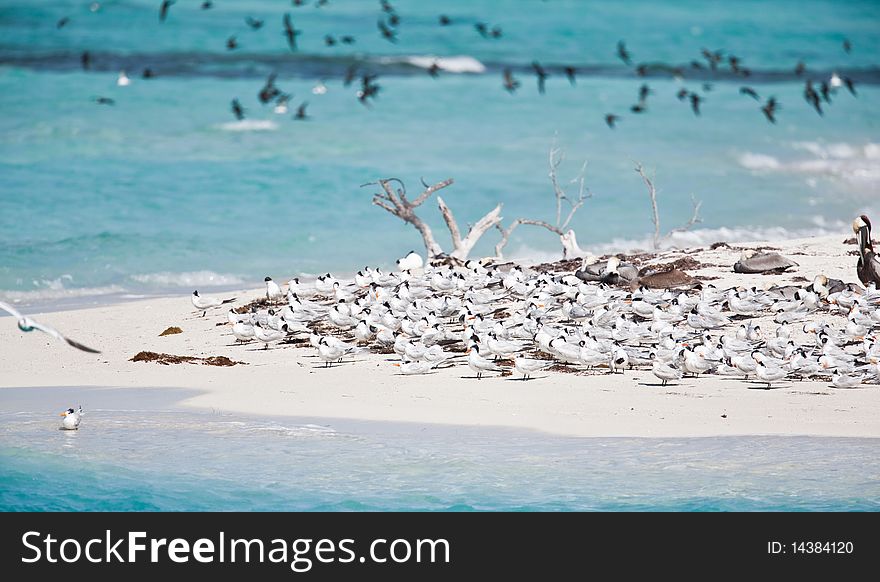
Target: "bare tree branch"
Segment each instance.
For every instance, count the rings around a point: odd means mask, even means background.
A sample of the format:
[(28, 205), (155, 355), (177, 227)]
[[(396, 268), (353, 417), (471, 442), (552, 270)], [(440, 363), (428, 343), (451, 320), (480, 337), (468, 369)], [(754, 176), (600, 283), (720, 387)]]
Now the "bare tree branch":
[(451, 178), (442, 181), (431, 186), (425, 186), (425, 190), (412, 202), (412, 207), (417, 207), (424, 203), (433, 193), (450, 185), (455, 181)]
[(460, 247), (462, 241), (460, 231), (456, 221), (451, 211), (445, 203), (441, 196), (437, 197), (439, 209), (450, 232), (452, 238), (453, 246), (456, 249)]
[(653, 176), (649, 178), (645, 172), (641, 164), (637, 163), (635, 170), (641, 177), (646, 185), (651, 203), (652, 213), (652, 221), (654, 226), (653, 243), (653, 248), (658, 249), (661, 243), (669, 238), (675, 233), (688, 231), (696, 224), (702, 222), (699, 213), (702, 203), (691, 196), (693, 207), (693, 213), (690, 219), (685, 224), (672, 229), (662, 236), (660, 233), (660, 220), (655, 186), (653, 182)]
[[(592, 193), (585, 186), (585, 176), (587, 161), (583, 164), (579, 173), (569, 183), (578, 185), (577, 199), (570, 198), (560, 184), (558, 178), (558, 170), (564, 158), (564, 153), (556, 144), (555, 139), (549, 153), (549, 176), (554, 194), (556, 206), (556, 220), (555, 225), (545, 221), (532, 219), (518, 218), (506, 229), (498, 225), (501, 237), (495, 248), (496, 256), (501, 258), (502, 252), (514, 230), (520, 225), (529, 225), (541, 227), (559, 236), (562, 244), (565, 258), (584, 253), (577, 245), (576, 238), (572, 230), (566, 230), (572, 219), (588, 198), (592, 198)], [(563, 222), (562, 215), (563, 201), (569, 205), (569, 211)]]
[[(415, 213), (415, 209), (426, 201), (436, 192), (450, 185), (454, 182), (451, 178), (429, 186), (421, 179), (425, 189), (413, 202), (407, 198), (405, 185), (398, 178), (389, 178), (366, 184), (361, 186), (378, 185), (383, 190), (373, 195), (372, 204), (378, 206), (393, 215), (414, 226), (422, 236), (429, 258), (443, 254), (443, 250), (437, 242), (430, 227)], [(453, 250), (450, 256), (457, 259), (464, 260), (482, 235), (491, 228), (500, 222), (501, 203), (488, 213), (469, 229), (464, 239), (451, 211), (442, 199), (438, 195), (438, 206), (452, 237)], [(395, 190), (392, 186), (393, 181), (401, 186)]]

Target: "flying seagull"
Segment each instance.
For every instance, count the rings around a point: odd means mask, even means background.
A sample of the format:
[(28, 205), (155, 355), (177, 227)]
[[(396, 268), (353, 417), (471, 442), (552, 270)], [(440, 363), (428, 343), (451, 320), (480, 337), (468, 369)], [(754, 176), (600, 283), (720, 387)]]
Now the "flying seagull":
[(39, 323), (28, 317), (23, 315), (11, 306), (3, 302), (0, 302), (0, 310), (5, 311), (17, 319), (17, 325), (22, 332), (30, 332), (36, 330), (46, 333), (60, 340), (64, 341), (71, 346), (83, 351), (91, 353), (99, 353), (101, 352), (86, 346), (63, 335), (55, 329), (47, 325)]

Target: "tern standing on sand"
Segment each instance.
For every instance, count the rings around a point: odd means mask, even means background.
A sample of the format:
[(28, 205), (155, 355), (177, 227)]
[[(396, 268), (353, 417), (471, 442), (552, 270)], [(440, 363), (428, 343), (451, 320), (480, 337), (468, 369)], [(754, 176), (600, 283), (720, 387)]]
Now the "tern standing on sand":
[(208, 309), (216, 308), (224, 304), (230, 303), (236, 301), (235, 297), (223, 300), (216, 298), (200, 296), (198, 290), (195, 290), (191, 297), (192, 304), (198, 310), (203, 311), (202, 317), (204, 317)]

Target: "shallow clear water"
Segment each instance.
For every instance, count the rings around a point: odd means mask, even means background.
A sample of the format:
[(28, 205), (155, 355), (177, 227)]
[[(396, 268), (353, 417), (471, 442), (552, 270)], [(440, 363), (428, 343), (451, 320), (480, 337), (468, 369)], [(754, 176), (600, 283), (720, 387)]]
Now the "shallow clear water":
[[(771, 510), (880, 510), (880, 470), (875, 439), (788, 437), (731, 437), (679, 439), (609, 438), (564, 438), (517, 430), (298, 419), (259, 418), (235, 414), (182, 409), (174, 402), (192, 393), (187, 391), (50, 388), (4, 390), (0, 418), (0, 510), (435, 510), (442, 511), (507, 510), (519, 511), (620, 510), (730, 511)], [(79, 432), (60, 431), (56, 409), (82, 402), (87, 412)]]
[[(369, 204), (371, 189), (358, 186), (381, 177), (398, 176), (414, 191), (420, 181), (455, 177), (456, 185), (442, 193), (462, 223), (471, 222), (503, 200), (505, 217), (554, 218), (545, 158), (555, 135), (569, 157), (560, 178), (572, 177), (586, 158), (588, 183), (594, 195), (572, 223), (583, 245), (627, 247), (644, 240), (651, 229), (648, 200), (632, 165), (635, 159), (656, 170), (663, 224), (669, 228), (689, 217), (691, 193), (703, 201), (704, 222), (690, 243), (845, 232), (855, 211), (876, 212), (880, 167), (878, 67), (880, 4), (872, 1), (611, 2), (514, 0), (395, 1), (402, 20), (399, 44), (390, 44), (376, 34), (377, 1), (333, 0), (326, 8), (293, 8), (282, 2), (216, 2), (213, 11), (198, 11), (198, 2), (176, 4), (162, 25), (153, 0), (109, 1), (94, 15), (80, 0), (5, 0), (0, 13), (0, 297), (33, 304), (62, 299), (239, 285), (306, 272), (353, 271), (366, 263), (386, 265), (421, 241), (414, 230)], [(774, 94), (782, 104), (777, 125), (766, 123), (754, 100), (738, 93), (743, 80), (727, 74), (715, 79), (687, 67), (703, 47), (734, 52), (753, 72), (748, 81), (764, 98)], [(817, 82), (836, 70), (857, 81), (857, 99), (841, 88), (821, 118), (802, 100), (803, 80), (792, 72), (801, 58)], [(295, 105), (307, 99), (312, 120), (298, 123), (259, 104), (255, 95), (272, 70)], [(441, 74), (437, 80), (402, 60), (415, 55), (468, 56), (487, 67), (484, 74)], [(381, 93), (372, 110), (361, 106), (340, 80), (351, 63), (380, 74)], [(639, 79), (615, 57), (615, 44), (623, 37), (636, 62), (664, 62), (685, 65), (683, 81), (661, 76)], [(558, 251), (558, 240), (547, 232), (522, 227), (508, 249), (520, 257)], [(302, 34), (296, 55), (287, 50), (280, 32), (284, 11), (291, 11)], [(706, 94), (699, 119), (674, 95), (681, 86)], [(539, 95), (528, 65), (536, 59), (552, 68), (546, 96)], [(644, 80), (653, 88), (648, 114), (637, 116), (627, 112)], [(524, 85), (513, 97), (502, 90), (500, 70), (511, 66)], [(503, 27), (503, 39), (482, 40), (471, 25), (479, 19)], [(354, 47), (324, 47), (322, 40), (325, 33), (355, 35)], [(249, 112), (246, 124), (234, 124), (228, 105), (237, 96)], [(566, 63), (586, 69), (574, 88), (557, 71)], [(267, 21), (261, 31), (249, 31), (242, 20), (249, 14)], [(616, 130), (609, 130), (602, 119), (609, 111), (624, 115)], [(78, 61), (83, 49), (94, 55), (91, 70), (83, 72)], [(223, 41), (235, 33), (242, 49), (229, 54)], [(128, 68), (132, 85), (116, 87), (119, 69)], [(459, 23), (446, 29), (435, 22), (442, 11)], [(117, 100), (112, 108), (91, 102), (97, 94)], [(329, 90), (322, 96), (310, 91), (321, 78)], [(150, 81), (139, 78), (147, 65), (159, 75)], [(424, 211), (442, 229), (432, 203)], [(476, 252), (490, 252), (494, 233)], [(54, 26), (63, 15), (72, 19), (62, 30)], [(841, 49), (844, 37), (852, 41), (851, 55)]]

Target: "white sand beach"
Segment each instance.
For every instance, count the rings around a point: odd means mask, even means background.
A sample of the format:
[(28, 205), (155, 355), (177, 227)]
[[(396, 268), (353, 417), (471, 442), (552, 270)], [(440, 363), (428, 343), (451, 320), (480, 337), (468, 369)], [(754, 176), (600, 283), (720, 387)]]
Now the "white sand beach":
[[(539, 371), (530, 382), (491, 374), (478, 381), (460, 357), (455, 366), (424, 375), (401, 376), (393, 365), (398, 356), (368, 353), (326, 370), (309, 345), (274, 345), (266, 351), (256, 342), (236, 346), (223, 307), (208, 312), (206, 318), (195, 312), (188, 295), (146, 300), (79, 310), (29, 314), (102, 351), (99, 355), (82, 353), (39, 333), (21, 333), (10, 319), (0, 318), (0, 388), (33, 388), (71, 386), (166, 388), (172, 387), (198, 389), (201, 394), (186, 401), (187, 406), (265, 415), (397, 421), (482, 426), (509, 426), (575, 436), (627, 436), (804, 435), (880, 437), (880, 385), (867, 383), (852, 389), (837, 389), (827, 381), (781, 381), (768, 390), (753, 381), (715, 376), (686, 378), (662, 388), (649, 369), (628, 370), (623, 374), (609, 374), (604, 368), (588, 374)], [(799, 267), (781, 275), (738, 275), (731, 270), (741, 251), (728, 248), (661, 252), (655, 262), (665, 263), (687, 255), (705, 265), (688, 273), (722, 289), (733, 286), (807, 285), (817, 273), (856, 283), (854, 245), (845, 245), (843, 236), (739, 245), (735, 247), (772, 247), (798, 263)], [(225, 356), (246, 365), (220, 367), (192, 364), (161, 365), (153, 362), (133, 362), (129, 359), (142, 350), (185, 356)], [(261, 296), (261, 288), (237, 293), (236, 307)], [(838, 325), (846, 319), (825, 312), (810, 316)], [(179, 326), (184, 332), (160, 338), (159, 334), (169, 326)], [(768, 330), (777, 327), (768, 316)], [(97, 408), (99, 402), (83, 403)]]

